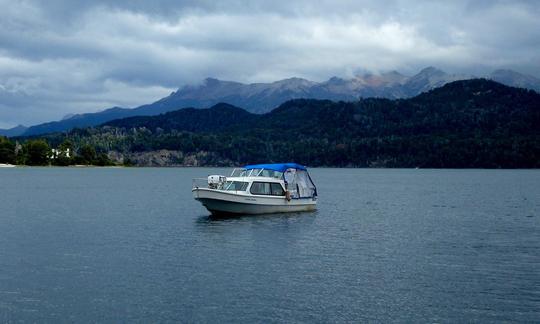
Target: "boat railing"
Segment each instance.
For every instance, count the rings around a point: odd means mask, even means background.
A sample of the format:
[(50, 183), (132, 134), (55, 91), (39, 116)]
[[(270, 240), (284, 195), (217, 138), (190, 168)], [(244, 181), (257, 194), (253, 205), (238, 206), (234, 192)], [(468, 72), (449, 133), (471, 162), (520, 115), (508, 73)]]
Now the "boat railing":
[(209, 188), (208, 179), (209, 178), (194, 178), (192, 181), (192, 187), (193, 189), (200, 188)]

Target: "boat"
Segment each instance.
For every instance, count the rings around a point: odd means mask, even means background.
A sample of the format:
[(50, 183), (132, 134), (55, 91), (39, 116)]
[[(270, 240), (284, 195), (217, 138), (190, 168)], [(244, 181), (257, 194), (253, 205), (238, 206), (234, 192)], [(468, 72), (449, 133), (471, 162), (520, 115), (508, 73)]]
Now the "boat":
[(317, 190), (305, 166), (294, 163), (278, 163), (276, 164), (264, 164), (248, 165), (242, 168), (234, 169), (229, 177), (221, 175), (211, 175), (206, 178), (193, 179), (192, 191), (194, 199), (200, 202), (213, 215), (241, 215), (312, 211), (316, 209), (317, 199)]
[(12, 164), (6, 164), (0, 163), (0, 168), (11, 168), (16, 166)]

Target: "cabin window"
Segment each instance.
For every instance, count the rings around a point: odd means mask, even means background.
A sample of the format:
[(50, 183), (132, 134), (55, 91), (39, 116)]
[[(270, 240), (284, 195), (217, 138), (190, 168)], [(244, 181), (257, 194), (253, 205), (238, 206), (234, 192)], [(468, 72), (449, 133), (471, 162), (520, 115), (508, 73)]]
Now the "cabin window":
[(285, 193), (282, 187), (279, 183), (259, 182), (253, 182), (251, 186), (250, 192), (253, 194), (258, 195), (266, 195), (283, 196), (286, 194)]
[(253, 194), (258, 195), (271, 195), (270, 184), (271, 183), (261, 182), (253, 182), (251, 186), (250, 192)]
[(279, 183), (271, 183), (271, 185), (272, 195), (277, 196), (284, 196), (285, 194), (285, 193), (282, 187)]
[(223, 184), (223, 189), (229, 191), (244, 191), (247, 189), (248, 183), (249, 182), (233, 181), (226, 181), (224, 185)]

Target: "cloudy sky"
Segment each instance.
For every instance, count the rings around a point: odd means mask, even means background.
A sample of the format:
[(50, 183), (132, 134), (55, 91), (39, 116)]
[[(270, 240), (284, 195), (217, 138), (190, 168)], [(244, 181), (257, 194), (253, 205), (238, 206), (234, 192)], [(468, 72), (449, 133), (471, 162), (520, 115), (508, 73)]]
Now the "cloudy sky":
[(44, 1), (0, 0), (0, 128), (23, 124), (28, 125), (62, 118), (65, 114), (97, 111), (113, 106), (132, 107), (157, 100), (187, 83), (196, 83), (208, 76), (245, 82), (271, 81), (294, 76), (320, 81), (333, 76), (349, 77), (357, 73), (397, 70), (405, 74), (413, 74), (423, 67), (431, 65), (456, 73), (486, 74), (497, 68), (507, 68), (540, 77), (540, 1), (457, 0), (449, 1), (406, 0), (294, 1), (184, 1), (162, 0), (145, 1), (83, 0), (48, 0)]

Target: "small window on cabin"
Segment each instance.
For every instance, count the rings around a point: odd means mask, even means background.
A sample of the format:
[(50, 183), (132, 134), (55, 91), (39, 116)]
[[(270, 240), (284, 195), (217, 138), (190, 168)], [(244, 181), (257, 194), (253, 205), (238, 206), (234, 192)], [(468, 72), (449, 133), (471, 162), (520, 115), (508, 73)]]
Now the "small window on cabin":
[(282, 187), (279, 183), (258, 182), (254, 182), (251, 186), (250, 192), (253, 194), (258, 195), (266, 195), (283, 196), (286, 194), (285, 193)]
[(271, 190), (270, 183), (264, 182), (253, 182), (251, 186), (250, 192), (253, 194), (258, 195), (271, 195)]
[(284, 196), (285, 194), (285, 193), (282, 187), (279, 183), (271, 183), (271, 187), (272, 195), (277, 196)]

